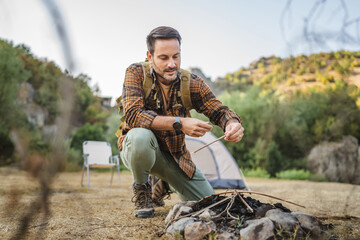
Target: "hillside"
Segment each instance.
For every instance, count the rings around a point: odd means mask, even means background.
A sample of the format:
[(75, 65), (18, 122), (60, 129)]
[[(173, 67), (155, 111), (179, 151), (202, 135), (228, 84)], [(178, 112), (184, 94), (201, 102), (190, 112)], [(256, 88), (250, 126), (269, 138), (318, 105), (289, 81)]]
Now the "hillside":
[(215, 82), (218, 89), (231, 91), (236, 90), (244, 90), (251, 86), (256, 85), (267, 88), (273, 88), (285, 92), (291, 90), (313, 86), (324, 86), (329, 84), (333, 84), (336, 80), (342, 79), (349, 84), (354, 84), (359, 87), (360, 85), (360, 52), (340, 51), (336, 52), (313, 54), (309, 56), (302, 55), (295, 57), (291, 57), (283, 59), (274, 56), (261, 58), (253, 62), (246, 68), (242, 68), (236, 72), (227, 74), (225, 77), (216, 79)]
[[(224, 78), (216, 79), (214, 92), (222, 92), (218, 96), (221, 101), (241, 116), (245, 130), (245, 135), (241, 143), (235, 144), (223, 141), (236, 160), (239, 166), (244, 168), (265, 170), (270, 176), (275, 177), (282, 172), (302, 169), (310, 172), (309, 178), (325, 178), (320, 170), (309, 167), (308, 157), (313, 148), (323, 143), (329, 142), (338, 144), (347, 136), (353, 136), (356, 149), (360, 138), (360, 52), (338, 51), (340, 52), (314, 54), (309, 56), (304, 55), (282, 59), (277, 57), (265, 57), (253, 62), (246, 68), (242, 68), (236, 72), (227, 74)], [(223, 134), (221, 129), (213, 128), (213, 133), (219, 137)], [(207, 121), (202, 115), (193, 115)], [(341, 154), (335, 154), (339, 163)], [(359, 164), (360, 160), (355, 160), (355, 168)], [(331, 149), (334, 153), (340, 149)], [(354, 168), (346, 165), (349, 170)], [(353, 154), (358, 155), (356, 150)]]

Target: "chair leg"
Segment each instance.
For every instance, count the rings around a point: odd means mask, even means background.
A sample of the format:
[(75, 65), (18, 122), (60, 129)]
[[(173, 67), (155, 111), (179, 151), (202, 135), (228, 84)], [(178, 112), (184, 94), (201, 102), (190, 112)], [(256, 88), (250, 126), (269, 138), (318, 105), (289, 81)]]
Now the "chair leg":
[(112, 168), (112, 173), (110, 183), (109, 187), (110, 185), (111, 187), (113, 178), (114, 172), (114, 168)]
[(89, 166), (87, 166), (87, 179), (88, 187), (90, 187), (89, 176)]
[(83, 183), (83, 179), (85, 166), (84, 164), (82, 170), (81, 184), (82, 188), (84, 186)]
[(120, 168), (118, 164), (117, 168), (118, 172), (118, 186), (120, 189)]

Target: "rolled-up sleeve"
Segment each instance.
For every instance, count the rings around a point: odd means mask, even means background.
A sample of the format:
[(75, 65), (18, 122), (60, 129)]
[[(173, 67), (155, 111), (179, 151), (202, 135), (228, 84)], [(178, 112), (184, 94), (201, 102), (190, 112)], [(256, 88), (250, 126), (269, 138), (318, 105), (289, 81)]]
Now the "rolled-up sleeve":
[(240, 122), (242, 121), (240, 116), (226, 106), (223, 105), (222, 102), (217, 99), (211, 90), (203, 80), (199, 77), (195, 77), (195, 80), (191, 86), (192, 102), (194, 109), (208, 117), (211, 122), (212, 123), (221, 127), (224, 132), (226, 125), (229, 120), (234, 119)]
[(157, 115), (157, 113), (153, 111), (145, 109), (144, 104), (144, 98), (142, 89), (143, 77), (142, 67), (134, 64), (127, 68), (124, 82), (122, 95), (125, 117), (125, 122), (130, 128), (134, 128), (138, 127), (150, 129), (152, 122)]

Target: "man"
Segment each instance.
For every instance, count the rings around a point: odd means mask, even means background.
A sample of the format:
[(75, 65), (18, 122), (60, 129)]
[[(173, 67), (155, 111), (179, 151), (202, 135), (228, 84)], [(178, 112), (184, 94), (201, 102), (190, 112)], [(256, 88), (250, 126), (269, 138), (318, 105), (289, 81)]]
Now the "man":
[[(201, 171), (195, 166), (185, 145), (185, 135), (200, 137), (213, 128), (209, 123), (193, 118), (187, 117), (187, 112), (182, 102), (180, 86), (182, 79), (180, 67), (181, 57), (181, 37), (177, 30), (170, 27), (161, 26), (151, 31), (147, 38), (147, 56), (150, 66), (149, 74), (153, 82), (148, 98), (143, 92), (144, 70), (142, 64), (133, 64), (127, 68), (122, 92), (125, 121), (118, 142), (121, 158), (126, 167), (131, 170), (134, 181), (133, 187), (135, 207), (134, 216), (139, 217), (152, 217), (154, 212), (151, 196), (152, 192), (151, 186), (148, 182), (149, 174), (156, 176), (170, 184), (182, 201), (198, 200), (208, 195), (214, 194), (214, 190), (208, 182)], [(241, 118), (218, 100), (201, 78), (191, 73), (190, 82), (190, 95), (193, 108), (207, 116), (213, 124), (220, 126), (225, 132), (225, 140), (232, 142), (238, 142), (243, 138), (244, 130), (241, 124)]]

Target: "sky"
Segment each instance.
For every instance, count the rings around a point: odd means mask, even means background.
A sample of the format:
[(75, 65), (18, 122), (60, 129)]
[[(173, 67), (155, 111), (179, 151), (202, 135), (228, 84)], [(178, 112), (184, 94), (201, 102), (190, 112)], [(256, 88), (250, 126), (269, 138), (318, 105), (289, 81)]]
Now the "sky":
[[(360, 16), (360, 0), (344, 0), (348, 9), (347, 16), (343, 10), (340, 0), (328, 0), (309, 15), (319, 1), (311, 0), (199, 0), (140, 0), (134, 1), (124, 0), (54, 0), (63, 17), (75, 65), (72, 71), (73, 76), (83, 73), (91, 77), (91, 86), (98, 85), (102, 96), (113, 97), (113, 102), (121, 93), (126, 69), (130, 64), (144, 60), (146, 56), (146, 35), (154, 28), (162, 25), (174, 27), (179, 31), (183, 39), (181, 47), (182, 61), (181, 68), (200, 67), (205, 75), (213, 80), (238, 70), (242, 67), (248, 67), (250, 63), (260, 58), (274, 55), (283, 58), (291, 55), (308, 54), (324, 51), (335, 51), (341, 49), (360, 51), (360, 44), (344, 44), (340, 38), (345, 34), (335, 35), (331, 33), (339, 33), (343, 22)], [(25, 44), (36, 57), (53, 61), (63, 70), (69, 68), (64, 56), (63, 49), (51, 18), (44, 3), (47, 0), (0, 0), (0, 38), (11, 41), (15, 44)], [(321, 32), (327, 37), (321, 45), (310, 45), (303, 39), (304, 21), (307, 18), (311, 24), (308, 31)], [(356, 24), (351, 24), (347, 29), (356, 39), (360, 37), (355, 30)], [(290, 1), (290, 7), (283, 11)]]

